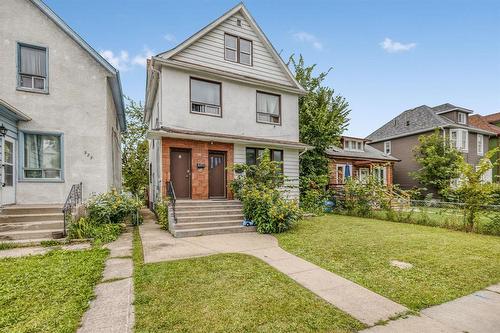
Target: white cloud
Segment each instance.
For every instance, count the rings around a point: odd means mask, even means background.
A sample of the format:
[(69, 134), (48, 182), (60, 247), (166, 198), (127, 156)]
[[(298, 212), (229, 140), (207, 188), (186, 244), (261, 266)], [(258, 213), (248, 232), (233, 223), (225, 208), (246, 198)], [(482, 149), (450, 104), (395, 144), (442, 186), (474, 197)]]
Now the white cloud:
[(154, 55), (154, 52), (151, 50), (147, 48), (145, 48), (143, 52), (143, 53), (136, 55), (132, 60), (132, 64), (137, 65), (139, 65), (143, 67), (146, 67), (146, 60)]
[(387, 52), (392, 53), (403, 52), (408, 51), (416, 47), (417, 44), (413, 42), (411, 43), (404, 44), (399, 42), (393, 41), (393, 40), (389, 38), (385, 38), (379, 45)]
[(294, 33), (293, 32), (293, 37), (297, 40), (303, 42), (311, 44), (314, 48), (318, 50), (322, 50), (323, 49), (323, 45), (320, 41), (315, 35), (302, 31)]
[(127, 51), (122, 50), (119, 54), (115, 55), (112, 50), (102, 50), (104, 51), (100, 51), (101, 57), (102, 56), (113, 66), (117, 69), (123, 71), (128, 70), (129, 55)]
[(129, 52), (122, 50), (116, 54), (110, 50), (103, 50), (99, 52), (109, 63), (117, 69), (121, 71), (126, 71), (130, 70), (134, 66), (139, 66), (146, 67), (146, 60), (154, 55), (154, 51), (146, 47), (145, 46), (143, 52), (139, 53), (132, 57), (129, 56)]
[(172, 33), (168, 33), (164, 35), (164, 39), (168, 41), (169, 42), (176, 42), (177, 39), (176, 39), (175, 35), (171, 34)]

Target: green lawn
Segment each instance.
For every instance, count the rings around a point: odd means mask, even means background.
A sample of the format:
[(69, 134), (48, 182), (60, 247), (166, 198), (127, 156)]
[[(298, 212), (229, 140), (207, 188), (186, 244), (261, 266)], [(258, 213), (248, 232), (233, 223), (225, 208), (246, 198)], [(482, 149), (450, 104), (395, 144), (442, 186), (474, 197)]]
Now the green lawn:
[[(416, 310), (445, 302), (470, 293), (500, 281), (500, 237), (471, 234), (432, 227), (337, 215), (328, 215), (302, 221), (291, 231), (277, 235), (281, 247), (328, 270), (339, 274), (397, 302)], [(389, 261), (394, 259), (414, 264), (413, 269), (403, 270), (390, 266)]]
[(317, 297), (265, 263), (256, 258), (241, 254), (227, 254), (155, 264), (142, 265), (135, 250), (134, 255), (136, 265), (134, 274), (135, 286), (135, 293), (136, 332), (351, 332), (363, 328), (362, 324)]
[(93, 288), (101, 277), (108, 251), (101, 249), (82, 251), (66, 251), (56, 250), (44, 255), (4, 259), (0, 260), (0, 332), (75, 332), (82, 316), (93, 296)]

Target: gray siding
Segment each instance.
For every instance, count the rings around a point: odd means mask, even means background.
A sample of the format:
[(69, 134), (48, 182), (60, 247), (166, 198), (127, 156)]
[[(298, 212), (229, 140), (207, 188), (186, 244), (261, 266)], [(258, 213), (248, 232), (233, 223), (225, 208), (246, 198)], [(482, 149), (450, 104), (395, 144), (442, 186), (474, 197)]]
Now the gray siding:
[[(194, 64), (200, 65), (236, 74), (285, 85), (292, 86), (292, 83), (281, 67), (276, 61), (245, 19), (238, 13), (226, 20), (190, 46), (176, 55), (172, 57), (172, 59)], [(224, 35), (226, 32), (252, 41), (253, 45), (253, 66), (249, 66), (225, 60), (224, 55)], [(237, 26), (236, 22), (237, 19), (241, 19), (242, 27)]]

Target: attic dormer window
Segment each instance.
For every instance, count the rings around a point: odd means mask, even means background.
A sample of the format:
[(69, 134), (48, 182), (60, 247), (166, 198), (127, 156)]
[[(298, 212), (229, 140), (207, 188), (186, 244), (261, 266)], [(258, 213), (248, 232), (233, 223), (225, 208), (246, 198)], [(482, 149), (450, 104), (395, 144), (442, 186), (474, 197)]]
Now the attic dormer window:
[(252, 66), (252, 56), (253, 48), (252, 41), (236, 36), (225, 33), (225, 60), (242, 64)]
[(344, 149), (350, 151), (363, 151), (363, 142), (358, 140), (345, 140), (344, 143)]
[(466, 113), (462, 112), (458, 112), (457, 120), (459, 124), (466, 124), (467, 122), (466, 118)]

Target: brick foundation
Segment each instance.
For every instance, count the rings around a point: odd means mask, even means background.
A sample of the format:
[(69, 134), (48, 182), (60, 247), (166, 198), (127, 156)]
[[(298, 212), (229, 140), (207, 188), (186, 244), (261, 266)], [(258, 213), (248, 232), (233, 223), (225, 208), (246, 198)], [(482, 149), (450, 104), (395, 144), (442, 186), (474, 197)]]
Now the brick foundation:
[[(226, 143), (199, 141), (183, 139), (167, 138), (162, 138), (162, 159), (163, 179), (170, 182), (170, 156), (171, 148), (186, 149), (191, 149), (191, 198), (194, 200), (205, 200), (209, 199), (209, 188), (208, 184), (209, 174), (208, 166), (209, 166), (208, 156), (210, 151), (226, 152), (226, 165), (229, 170), (226, 170), (226, 174), (227, 198), (232, 200), (233, 196), (228, 186), (233, 179), (234, 173), (230, 171), (233, 165), (234, 157), (234, 145), (231, 143)], [(206, 168), (200, 169), (196, 168), (198, 163), (204, 164)], [(165, 186), (162, 191), (165, 195)]]

